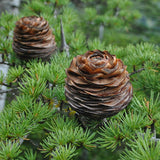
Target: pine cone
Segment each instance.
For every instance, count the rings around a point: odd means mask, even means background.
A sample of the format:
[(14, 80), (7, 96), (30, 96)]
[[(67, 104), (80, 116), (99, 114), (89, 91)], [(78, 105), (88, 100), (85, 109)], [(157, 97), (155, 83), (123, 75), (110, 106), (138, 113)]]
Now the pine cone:
[(116, 114), (127, 106), (131, 100), (132, 96), (132, 86), (129, 80), (130, 80), (126, 67), (120, 59), (116, 59), (116, 56), (111, 54), (106, 51), (95, 50), (93, 51), (88, 51), (83, 55), (79, 55), (74, 58), (73, 59), (70, 66), (66, 71), (67, 76), (66, 80), (65, 91), (66, 98), (71, 108), (80, 114), (97, 119), (105, 118), (112, 116)]
[(14, 51), (17, 55), (19, 57), (22, 59), (38, 58), (47, 59), (49, 58), (51, 54), (55, 51), (56, 47), (55, 37), (52, 33), (52, 31), (49, 26), (48, 22), (42, 17), (32, 16), (28, 16), (30, 17), (23, 17), (18, 21), (16, 22), (16, 26), (14, 30), (13, 44), (12, 46)]

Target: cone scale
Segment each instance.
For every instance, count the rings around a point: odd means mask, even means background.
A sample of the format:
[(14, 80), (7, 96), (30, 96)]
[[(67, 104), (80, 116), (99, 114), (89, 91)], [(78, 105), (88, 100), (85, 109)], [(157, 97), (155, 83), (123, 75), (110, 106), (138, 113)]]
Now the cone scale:
[(16, 26), (14, 30), (13, 42), (12, 47), (17, 56), (21, 59), (29, 59), (36, 58), (47, 59), (53, 54), (56, 49), (56, 46), (55, 37), (52, 33), (52, 31), (47, 21), (42, 17), (32, 16), (28, 16), (30, 17), (23, 17), (19, 20), (16, 22)]
[(115, 55), (111, 55), (108, 51), (93, 50), (95, 51), (88, 51), (83, 55), (79, 55), (73, 58), (69, 68), (66, 71), (67, 76), (66, 80), (65, 91), (66, 98), (71, 108), (80, 114), (85, 116), (90, 117), (97, 119), (100, 119), (112, 116), (118, 113), (122, 110), (128, 105), (131, 100), (132, 96), (132, 83), (131, 85), (130, 80), (127, 70), (126, 72), (126, 67), (120, 59), (117, 59)]

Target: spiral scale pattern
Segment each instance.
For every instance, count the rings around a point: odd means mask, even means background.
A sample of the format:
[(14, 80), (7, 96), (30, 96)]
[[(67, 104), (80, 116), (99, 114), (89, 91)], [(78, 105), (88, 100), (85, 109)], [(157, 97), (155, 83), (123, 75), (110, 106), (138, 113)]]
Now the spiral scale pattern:
[(38, 58), (47, 59), (49, 58), (51, 54), (53, 54), (56, 49), (56, 46), (55, 37), (52, 33), (52, 31), (47, 21), (42, 17), (32, 16), (28, 16), (30, 17), (23, 17), (18, 21), (16, 22), (16, 26), (14, 30), (13, 44), (12, 45), (14, 51), (17, 55), (19, 57), (23, 59)]
[(95, 51), (88, 51), (83, 55), (79, 55), (73, 58), (69, 68), (66, 71), (67, 76), (66, 80), (65, 91), (66, 98), (71, 108), (80, 114), (90, 117), (98, 119), (104, 118), (112, 116), (116, 114), (122, 110), (128, 105), (131, 100), (132, 96), (132, 83), (131, 85), (130, 80), (127, 70), (126, 72), (126, 67), (120, 59), (117, 59), (115, 55), (111, 55), (108, 51), (93, 50)]

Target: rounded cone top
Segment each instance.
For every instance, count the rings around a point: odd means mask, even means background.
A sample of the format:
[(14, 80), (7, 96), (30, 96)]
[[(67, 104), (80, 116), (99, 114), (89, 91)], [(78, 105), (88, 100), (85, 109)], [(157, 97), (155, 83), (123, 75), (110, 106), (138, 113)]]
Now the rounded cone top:
[(47, 59), (49, 58), (51, 54), (53, 54), (56, 49), (56, 46), (55, 37), (52, 33), (52, 31), (47, 21), (42, 17), (32, 16), (28, 16), (30, 17), (23, 17), (19, 20), (16, 22), (16, 26), (14, 30), (13, 43), (12, 45), (13, 49), (17, 56), (21, 58), (21, 59), (25, 59), (38, 58)]
[(66, 71), (67, 76), (66, 80), (65, 91), (66, 98), (71, 108), (80, 114), (97, 119), (105, 118), (112, 116), (116, 114), (122, 110), (128, 105), (131, 100), (132, 96), (132, 83), (131, 85), (130, 80), (127, 70), (126, 72), (126, 67), (120, 59), (117, 59), (115, 55), (111, 55), (108, 51), (93, 50), (95, 51), (88, 51), (83, 55), (79, 55), (73, 58), (69, 68)]

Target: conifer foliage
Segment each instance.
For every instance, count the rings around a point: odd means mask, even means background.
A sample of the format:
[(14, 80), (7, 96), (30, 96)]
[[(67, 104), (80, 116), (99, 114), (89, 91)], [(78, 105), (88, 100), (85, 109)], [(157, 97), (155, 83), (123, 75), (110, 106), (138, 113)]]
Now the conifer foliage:
[[(102, 25), (115, 32), (114, 37), (119, 38), (117, 31), (125, 25), (125, 29), (132, 27), (131, 22), (137, 17), (137, 11), (128, 11), (128, 7), (132, 8), (132, 4), (130, 0), (120, 1), (114, 0), (107, 0), (107, 7), (104, 11), (106, 1), (102, 1), (102, 4), (92, 0), (82, 1), (78, 4), (76, 0), (25, 0), (19, 15), (14, 16), (4, 12), (0, 17), (0, 53), (2, 56), (1, 64), (9, 65), (10, 67), (6, 77), (1, 71), (0, 78), (0, 85), (8, 87), (6, 91), (0, 89), (0, 93), (8, 92), (7, 97), (6, 104), (2, 112), (0, 112), (0, 160), (18, 159), (39, 160), (49, 159), (58, 160), (84, 159), (84, 155), (88, 160), (93, 159), (99, 160), (105, 158), (112, 159), (116, 152), (119, 159), (123, 160), (130, 159), (153, 159), (158, 160), (160, 156), (160, 142), (159, 138), (160, 134), (160, 97), (159, 93), (160, 89), (160, 65), (159, 46), (147, 43), (129, 44), (125, 40), (126, 46), (124, 47), (118, 46), (120, 43), (113, 46), (111, 38), (99, 39), (96, 33), (98, 28)], [(87, 105), (96, 105), (96, 109), (105, 108), (98, 104), (110, 103), (105, 99), (110, 99), (114, 107), (113, 112), (108, 115), (113, 115), (104, 119), (94, 119), (92, 114), (104, 117), (106, 117), (93, 109), (91, 113), (88, 109)], [(88, 68), (88, 63), (82, 58), (85, 52), (87, 55), (93, 53), (90, 59), (99, 66), (114, 64), (110, 69)], [(101, 73), (97, 76), (97, 70), (103, 70), (104, 73), (115, 69), (115, 72), (110, 75), (114, 83), (108, 79), (107, 75), (102, 75), (106, 79), (101, 79)], [(87, 112), (86, 116), (76, 114), (82, 109), (83, 114)], [(66, 51), (65, 47), (61, 50), (62, 43), (68, 46)], [(87, 82), (81, 80), (87, 75)], [(98, 95), (106, 95), (103, 98), (99, 99)], [(50, 56), (50, 59), (44, 62), (42, 58), (46, 59)], [(94, 77), (89, 75), (90, 71), (94, 73)], [(78, 73), (76, 66), (81, 67)], [(84, 60), (87, 65), (81, 65)], [(105, 53), (108, 58), (104, 60)], [(118, 63), (111, 62), (116, 59)], [(93, 4), (98, 4), (95, 9)], [(133, 86), (133, 97), (131, 101), (132, 93)], [(72, 107), (74, 102), (76, 108)], [(21, 59), (17, 58), (17, 55), (21, 57)], [(118, 110), (114, 109), (119, 106)], [(83, 101), (83, 105), (79, 103)], [(100, 79), (95, 79), (99, 76)], [(115, 56), (109, 54), (115, 54)]]

